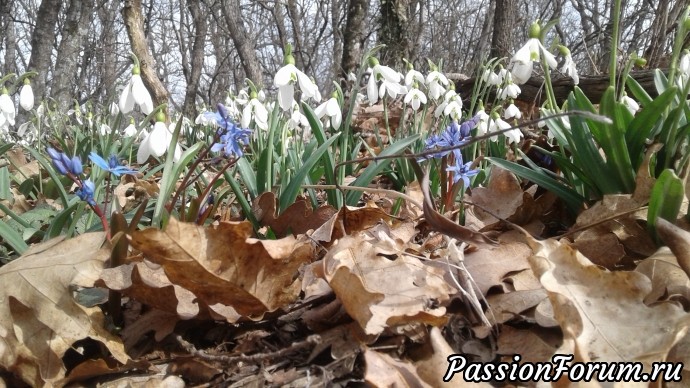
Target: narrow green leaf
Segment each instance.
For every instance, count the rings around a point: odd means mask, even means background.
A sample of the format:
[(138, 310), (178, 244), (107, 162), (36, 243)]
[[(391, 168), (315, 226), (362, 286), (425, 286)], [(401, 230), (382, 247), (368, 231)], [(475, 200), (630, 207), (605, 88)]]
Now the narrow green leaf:
[(661, 174), (653, 186), (649, 203), (647, 225), (648, 229), (657, 239), (656, 228), (656, 221), (660, 217), (670, 222), (674, 223), (679, 214), (680, 208), (685, 196), (683, 182), (672, 169), (665, 169)]
[(28, 246), (22, 238), (22, 237), (18, 232), (11, 228), (8, 224), (4, 222), (0, 222), (0, 238), (10, 245), (17, 253), (21, 254), (25, 252), (28, 248)]
[(630, 75), (628, 75), (626, 81), (626, 85), (629, 89), (635, 99), (641, 103), (645, 107), (652, 103), (652, 98), (642, 86)]
[[(387, 160), (372, 161), (351, 184), (353, 186), (366, 187), (380, 171), (389, 166), (394, 159), (385, 159)], [(380, 153), (379, 156), (385, 156), (394, 155), (402, 152), (409, 146), (419, 139), (419, 135), (414, 135), (407, 138), (399, 140), (389, 146)], [(351, 191), (346, 194), (346, 204), (352, 206), (356, 205), (362, 195), (362, 192), (356, 191)]]
[(678, 87), (672, 86), (659, 96), (645, 104), (641, 112), (638, 113), (630, 124), (626, 133), (626, 140), (634, 168), (636, 169), (644, 158), (644, 152), (645, 144), (647, 139), (652, 139), (656, 136), (656, 132), (662, 127), (658, 122), (667, 111), (667, 108), (678, 92)]
[(257, 188), (257, 183), (256, 181), (257, 177), (252, 167), (247, 159), (243, 157), (238, 160), (237, 165), (237, 169), (248, 192), (251, 198), (256, 198), (259, 194)]
[[(310, 125), (313, 134), (317, 141), (319, 146), (323, 144), (327, 141), (327, 135), (324, 130), (322, 124), (311, 107), (303, 101), (302, 106), (304, 113)], [(325, 183), (329, 185), (336, 185), (336, 177), (334, 173), (335, 165), (334, 156), (335, 152), (327, 152), (322, 157), (323, 159), (322, 164), (324, 165), (325, 173)], [(333, 205), (334, 207), (339, 208), (342, 204), (341, 193), (334, 189), (332, 190), (326, 190), (329, 204)]]
[(279, 199), (280, 209), (284, 209), (294, 202), (309, 172), (314, 166), (318, 160), (322, 158), (323, 154), (327, 152), (332, 143), (339, 138), (340, 134), (336, 134), (329, 139), (317, 148), (315, 152), (311, 154), (301, 167), (296, 173)]

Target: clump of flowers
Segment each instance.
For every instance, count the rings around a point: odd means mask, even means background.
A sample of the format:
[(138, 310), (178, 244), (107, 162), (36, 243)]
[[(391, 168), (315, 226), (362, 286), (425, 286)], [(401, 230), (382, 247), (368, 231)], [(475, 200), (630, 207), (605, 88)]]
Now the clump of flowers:
[[(470, 186), (470, 177), (479, 174), (479, 169), (471, 169), (473, 162), (464, 163), (461, 147), (466, 144), (471, 140), (471, 130), (476, 127), (480, 120), (478, 115), (459, 124), (455, 120), (439, 135), (434, 135), (427, 139), (425, 150), (429, 152), (438, 148), (439, 152), (431, 154), (431, 157), (436, 158), (448, 157), (448, 163), (445, 169), (447, 173), (452, 173), (454, 185), (462, 180), (465, 188)], [(448, 148), (455, 147), (452, 149)]]
[[(82, 160), (77, 156), (69, 157), (66, 153), (58, 151), (50, 146), (47, 151), (54, 167), (60, 174), (69, 178), (77, 187), (75, 193), (82, 201), (86, 202), (99, 217), (106, 232), (109, 240), (110, 236), (108, 223), (103, 211), (95, 200), (95, 194), (96, 188), (94, 182), (89, 178), (86, 179), (82, 178), (83, 170)], [(92, 153), (92, 155), (96, 155), (99, 160), (105, 162), (102, 157)], [(124, 173), (121, 169), (117, 171)]]

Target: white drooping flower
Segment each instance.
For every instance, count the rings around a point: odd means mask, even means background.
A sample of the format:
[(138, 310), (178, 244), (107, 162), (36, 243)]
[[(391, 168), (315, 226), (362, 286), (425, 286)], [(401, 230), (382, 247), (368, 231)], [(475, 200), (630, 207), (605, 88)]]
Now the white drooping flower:
[[(164, 122), (164, 114), (160, 113), (150, 133), (147, 134), (139, 147), (137, 154), (137, 162), (140, 164), (144, 164), (150, 156), (159, 157), (165, 154), (172, 140), (172, 133)], [(181, 155), (181, 147), (176, 143), (173, 157), (174, 161), (178, 161)]]
[(294, 101), (292, 113), (288, 122), (288, 129), (303, 129), (310, 128), (309, 122), (306, 116), (301, 112), (298, 104)]
[(136, 130), (134, 119), (132, 119), (131, 118), (130, 123), (123, 131), (123, 136), (126, 137), (131, 137), (136, 135), (137, 133), (137, 128)]
[(34, 105), (34, 94), (28, 78), (24, 78), (24, 84), (21, 89), (20, 94), (20, 105), (24, 110), (28, 111), (32, 109)]
[(501, 77), (500, 75), (495, 73), (490, 69), (486, 68), (481, 78), (483, 82), (484, 82), (491, 86), (497, 86), (501, 85), (502, 81)]
[(118, 103), (119, 109), (123, 114), (128, 114), (134, 109), (135, 105), (139, 106), (142, 112), (147, 115), (153, 112), (153, 104), (151, 96), (149, 92), (146, 88), (140, 75), (139, 67), (135, 65), (132, 71), (132, 75), (130, 80), (123, 89)]
[(104, 123), (101, 123), (99, 130), (99, 132), (101, 136), (105, 136), (109, 135), (112, 131), (111, 127), (108, 125)]
[(268, 130), (268, 111), (261, 101), (258, 98), (258, 93), (252, 91), (251, 97), (243, 109), (241, 120), (240, 120), (242, 128), (248, 128), (253, 120), (258, 128), (262, 130)]
[(3, 87), (0, 92), (0, 128), (4, 128), (5, 130), (10, 126), (14, 126), (15, 122), (15, 117), (16, 113), (15, 109), (14, 104), (9, 96), (7, 89)]
[(499, 95), (499, 99), (504, 100), (509, 98), (514, 99), (518, 97), (521, 92), (521, 88), (516, 84), (511, 81), (513, 80), (508, 80), (508, 83), (502, 88), (497, 91), (498, 95)]
[[(488, 128), (488, 133), (504, 130), (511, 128), (511, 125), (506, 122), (502, 119), (495, 112), (494, 114)], [(519, 142), (523, 135), (521, 131), (517, 128), (514, 128), (503, 133), (510, 143), (519, 143)], [(498, 135), (490, 138), (491, 141), (498, 141)]]
[(405, 85), (409, 88), (416, 84), (419, 85), (425, 85), (425, 79), (423, 75), (418, 71), (413, 68), (409, 69), (405, 77)]
[[(370, 73), (369, 79), (367, 85), (367, 96), (370, 105), (376, 104), (380, 98), (382, 98), (387, 94), (393, 98), (406, 92), (405, 86), (401, 84), (402, 75), (388, 66), (380, 65), (379, 61), (373, 57), (369, 57)], [(379, 79), (381, 82), (381, 86), (376, 86)]]
[[(405, 103), (410, 105), (414, 111), (418, 111), (422, 104), (426, 104), (427, 100), (426, 96), (422, 91), (415, 87), (412, 87), (405, 96), (404, 101)], [(413, 85), (416, 86), (416, 84)]]
[(429, 93), (429, 97), (434, 100), (438, 100), (438, 98), (446, 92), (446, 88), (449, 84), (447, 77), (438, 71), (435, 66), (432, 66), (432, 71), (427, 75), (426, 80), (427, 86)]
[(519, 108), (511, 101), (510, 105), (505, 109), (504, 114), (504, 119), (510, 119), (512, 118), (519, 119), (523, 116)]
[(570, 50), (566, 46), (558, 45), (559, 50), (564, 57), (564, 62), (561, 68), (561, 72), (573, 79), (574, 84), (577, 85), (579, 84), (579, 77), (576, 66), (572, 58)]
[(317, 107), (314, 112), (321, 120), (324, 116), (328, 117), (326, 121), (326, 126), (332, 126), (333, 129), (338, 131), (342, 122), (342, 113), (341, 108), (338, 102), (337, 96), (337, 92), (334, 92), (334, 95), (328, 100)]
[[(434, 115), (439, 118), (442, 114), (449, 115), (446, 112), (447, 107), (452, 103), (459, 105), (459, 108), (462, 108), (462, 101), (455, 91), (451, 89), (446, 92), (445, 93), (443, 101), (435, 108)], [(448, 111), (455, 110), (458, 108), (457, 106), (448, 109)]]
[(481, 136), (485, 135), (488, 131), (489, 121), (490, 121), (490, 117), (484, 109), (483, 105), (481, 102), (475, 115), (475, 117), (478, 117), (477, 131), (476, 135)]
[(320, 100), (320, 95), (317, 85), (303, 72), (296, 68), (294, 58), (291, 53), (291, 46), (287, 46), (284, 61), (285, 65), (277, 71), (274, 77), (274, 84), (278, 89), (278, 100), (280, 107), (285, 111), (292, 109), (292, 103), (294, 100), (294, 85), (297, 84), (301, 90), (303, 99), (314, 98), (319, 97), (318, 100)]
[(529, 34), (530, 38), (524, 46), (517, 51), (511, 60), (513, 67), (511, 71), (514, 81), (519, 84), (523, 84), (528, 81), (531, 76), (533, 69), (533, 62), (539, 62), (543, 54), (548, 66), (552, 69), (556, 69), (557, 63), (554, 55), (549, 52), (542, 44), (539, 38), (541, 33), (541, 28), (537, 21), (531, 25)]
[(120, 111), (118, 106), (119, 105), (114, 102), (113, 101), (110, 105), (110, 114), (113, 116), (117, 115), (119, 112)]
[(635, 115), (637, 111), (639, 111), (640, 107), (638, 103), (636, 101), (625, 94), (624, 94), (621, 100), (621, 103), (629, 110), (632, 115)]

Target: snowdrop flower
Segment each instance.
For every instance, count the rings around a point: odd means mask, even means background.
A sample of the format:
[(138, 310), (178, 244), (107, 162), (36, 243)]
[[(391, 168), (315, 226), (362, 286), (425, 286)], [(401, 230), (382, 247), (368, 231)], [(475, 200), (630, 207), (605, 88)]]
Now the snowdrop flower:
[(415, 86), (418, 84), (414, 83), (412, 88), (409, 90), (404, 99), (404, 103), (409, 104), (412, 108), (415, 111), (419, 110), (420, 106), (427, 103), (427, 99), (425, 94)]
[(105, 136), (109, 135), (112, 131), (110, 127), (107, 124), (103, 123), (100, 126), (99, 132), (101, 136)]
[[(367, 85), (367, 96), (370, 105), (377, 103), (379, 98), (383, 98), (386, 93), (395, 99), (397, 96), (406, 92), (406, 88), (400, 84), (402, 78), (401, 74), (387, 66), (380, 65), (379, 61), (374, 57), (369, 57), (368, 61), (370, 66), (371, 73)], [(376, 87), (379, 80), (382, 82), (380, 87)]]
[(124, 129), (123, 134), (124, 137), (131, 137), (136, 135), (137, 134), (137, 130), (135, 126), (134, 118), (130, 118), (130, 124)]
[(627, 96), (627, 94), (624, 94), (621, 100), (621, 103), (629, 110), (632, 115), (636, 115), (635, 114), (640, 108), (639, 104), (633, 99)]
[(320, 119), (326, 116), (328, 117), (326, 121), (326, 126), (332, 126), (333, 129), (338, 131), (342, 122), (342, 111), (337, 99), (338, 95), (336, 90), (330, 99), (318, 106), (314, 111), (314, 112)]
[(488, 131), (490, 117), (485, 111), (483, 105), (480, 100), (480, 104), (476, 113), (474, 117), (478, 119), (477, 130), (476, 136), (481, 136), (485, 135)]
[(0, 91), (0, 128), (6, 128), (10, 126), (14, 126), (15, 122), (15, 117), (16, 113), (14, 105), (10, 97), (6, 88), (2, 87)]
[(32, 109), (34, 105), (34, 94), (28, 78), (25, 78), (23, 87), (21, 88), (20, 95), (20, 105), (24, 110), (28, 111)]
[(406, 61), (407, 63), (408, 71), (404, 78), (405, 86), (409, 88), (414, 85), (425, 85), (425, 79), (423, 75), (419, 71), (415, 70), (412, 64)]
[[(508, 129), (512, 126), (506, 122), (495, 112), (489, 125), (488, 130), (489, 133)], [(522, 132), (517, 128), (513, 129), (503, 133), (509, 141), (509, 143), (518, 143), (522, 137)], [(497, 141), (499, 136), (494, 136), (489, 139), (492, 141)]]
[(305, 129), (310, 127), (307, 117), (301, 112), (298, 104), (294, 101), (292, 113), (288, 122), (288, 129), (295, 129), (300, 128)]
[[(150, 133), (148, 133), (140, 145), (137, 154), (137, 162), (140, 164), (144, 164), (150, 156), (159, 157), (163, 155), (167, 150), (172, 140), (172, 134), (166, 126), (164, 122), (165, 118), (165, 114), (163, 112), (159, 112), (156, 117), (156, 121)], [(180, 145), (176, 143), (173, 157), (175, 161), (179, 160), (181, 153)]]
[(538, 22), (535, 22), (531, 25), (529, 34), (530, 38), (524, 46), (518, 50), (511, 60), (513, 64), (512, 75), (516, 83), (523, 84), (530, 78), (533, 70), (533, 62), (537, 62), (541, 60), (541, 55), (544, 55), (546, 62), (551, 69), (556, 68), (557, 62), (554, 55), (547, 51), (540, 41), (541, 28)]
[[(444, 101), (440, 104), (436, 108), (434, 113), (436, 117), (440, 117), (442, 115), (450, 115), (451, 112), (456, 112), (460, 113), (462, 106), (462, 101), (455, 91), (451, 89), (446, 92), (444, 96)], [(450, 117), (456, 119), (460, 117), (459, 113), (457, 117)]]
[(523, 116), (522, 115), (520, 109), (516, 106), (512, 100), (511, 100), (509, 106), (505, 109), (504, 114), (504, 119), (508, 120), (512, 118), (519, 119)]
[(268, 111), (261, 101), (259, 101), (257, 92), (253, 91), (251, 93), (251, 98), (243, 108), (241, 122), (241, 127), (248, 128), (253, 120), (256, 124), (257, 128), (264, 130), (268, 130)]
[(431, 71), (426, 78), (426, 82), (429, 93), (429, 97), (434, 100), (438, 100), (441, 95), (446, 92), (446, 88), (449, 84), (448, 80), (443, 74), (439, 72), (437, 66), (430, 61), (429, 62)]
[(579, 85), (579, 76), (574, 62), (573, 61), (570, 50), (566, 46), (558, 45), (559, 50), (564, 57), (564, 61), (563, 65), (560, 69), (562, 73), (572, 78), (575, 85)]
[(313, 98), (318, 94), (318, 88), (307, 75), (295, 67), (295, 60), (291, 53), (291, 47), (288, 43), (286, 49), (283, 67), (276, 72), (274, 79), (274, 84), (278, 89), (278, 101), (282, 110), (287, 111), (291, 109), (294, 98), (294, 84), (297, 83), (302, 91), (302, 96), (304, 99)]
[(680, 59), (678, 67), (679, 73), (678, 71), (677, 85), (682, 89), (685, 87), (685, 83), (690, 79), (690, 52), (686, 49)]
[(140, 70), (138, 64), (135, 64), (132, 70), (132, 75), (130, 81), (124, 88), (120, 97), (118, 107), (123, 114), (127, 114), (133, 110), (135, 104), (139, 106), (142, 112), (147, 115), (153, 113), (153, 104), (151, 96), (146, 88), (140, 75)]
[(119, 112), (120, 111), (118, 106), (119, 105), (114, 102), (113, 101), (110, 105), (110, 114), (113, 116), (117, 115)]
[(518, 97), (521, 92), (521, 88), (511, 80), (507, 82), (509, 83), (504, 87), (498, 90), (499, 99), (504, 100), (509, 98), (514, 99)]
[(484, 82), (491, 86), (497, 86), (501, 85), (502, 81), (501, 77), (500, 75), (495, 73), (490, 69), (487, 68), (484, 72), (481, 79)]

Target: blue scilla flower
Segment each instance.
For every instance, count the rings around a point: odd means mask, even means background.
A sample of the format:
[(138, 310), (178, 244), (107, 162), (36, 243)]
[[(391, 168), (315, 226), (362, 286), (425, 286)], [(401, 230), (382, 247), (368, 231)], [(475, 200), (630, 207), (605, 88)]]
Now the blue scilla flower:
[(205, 114), (205, 118), (219, 127), (218, 132), (220, 136), (219, 142), (213, 144), (211, 151), (216, 152), (223, 150), (224, 154), (229, 157), (234, 156), (238, 158), (243, 156), (243, 147), (249, 143), (249, 137), (251, 134), (251, 130), (240, 127), (229, 118), (228, 112), (224, 105), (218, 103), (218, 110), (215, 112), (209, 112)]
[(447, 172), (454, 172), (453, 179), (454, 183), (458, 182), (462, 179), (464, 183), (464, 187), (467, 188), (470, 186), (470, 177), (478, 174), (480, 170), (478, 169), (471, 169), (472, 162), (463, 163), (462, 155), (459, 152), (456, 156), (456, 164), (451, 166), (447, 166)]
[(125, 174), (129, 174), (133, 175), (138, 172), (121, 165), (115, 155), (111, 155), (107, 161), (99, 155), (94, 152), (90, 152), (89, 159), (100, 168), (105, 171), (109, 172), (116, 176), (119, 176)]
[(94, 197), (95, 187), (94, 183), (89, 179), (87, 179), (82, 182), (82, 187), (76, 190), (76, 194), (81, 200), (86, 201), (89, 205), (95, 206), (96, 204)]
[[(479, 117), (477, 115), (471, 119), (467, 120), (460, 124), (454, 121), (440, 134), (430, 136), (427, 140), (425, 150), (432, 150), (436, 148), (442, 149), (443, 148), (458, 146), (468, 143), (471, 138), (471, 130), (479, 123)], [(444, 151), (431, 155), (431, 157), (440, 158), (450, 153), (450, 151)], [(453, 151), (457, 158), (460, 153), (459, 148)]]
[(47, 151), (50, 157), (54, 167), (58, 170), (59, 173), (63, 175), (72, 174), (76, 176), (81, 174), (83, 170), (81, 159), (77, 156), (70, 158), (63, 152), (60, 152), (51, 147), (47, 147)]

